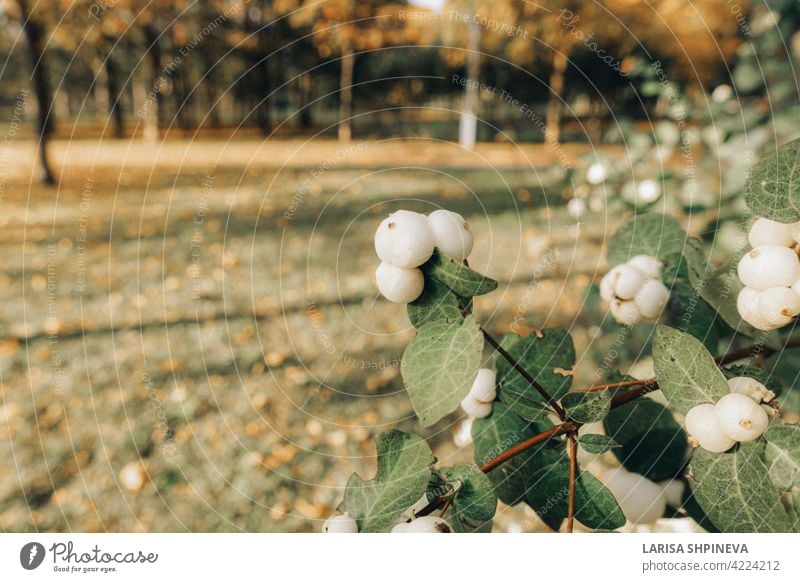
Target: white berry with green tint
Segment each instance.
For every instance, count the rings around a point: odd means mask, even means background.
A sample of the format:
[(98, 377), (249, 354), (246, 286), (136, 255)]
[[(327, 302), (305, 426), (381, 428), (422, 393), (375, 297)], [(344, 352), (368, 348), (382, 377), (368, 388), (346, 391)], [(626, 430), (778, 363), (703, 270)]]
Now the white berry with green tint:
[(425, 215), (415, 212), (404, 210), (400, 210), (393, 213), (380, 224), (376, 232), (374, 243), (376, 252), (381, 260), (394, 266), (406, 269), (414, 268), (426, 262), (433, 254), (435, 243), (428, 219)]
[(458, 262), (463, 262), (471, 253), (473, 246), (473, 236), (466, 221), (460, 214), (444, 209), (440, 209), (428, 214), (428, 220), (436, 247), (447, 256)]
[(793, 224), (785, 224), (763, 217), (755, 220), (751, 226), (748, 235), (748, 241), (753, 248), (768, 245), (776, 245), (790, 247), (796, 242), (792, 235), (793, 231)]
[(427, 515), (416, 519), (405, 525), (399, 533), (453, 533), (452, 528), (448, 522), (440, 517)]
[(757, 308), (760, 315), (768, 324), (781, 327), (791, 323), (794, 317), (800, 313), (800, 296), (791, 289), (787, 287), (773, 287), (762, 292), (758, 300)]
[(349, 515), (346, 513), (340, 515), (332, 516), (325, 521), (322, 529), (323, 533), (358, 533), (358, 529), (356, 521)]
[(603, 478), (604, 485), (609, 489), (617, 501), (626, 518), (634, 524), (644, 524), (653, 523), (666, 512), (666, 503), (660, 486), (641, 475), (629, 472), (621, 468), (608, 472)]
[(763, 245), (755, 248), (744, 255), (739, 262), (737, 271), (740, 279), (745, 286), (759, 291), (763, 291), (775, 287), (791, 287), (800, 277), (800, 261), (795, 251), (786, 247), (775, 245)]
[(754, 440), (761, 436), (768, 426), (769, 418), (765, 411), (751, 398), (743, 394), (731, 393), (721, 398), (716, 405), (716, 411), (717, 421), (720, 427), (728, 437), (740, 442), (746, 442)]
[(750, 377), (741, 376), (731, 378), (727, 380), (731, 393), (743, 394), (749, 397), (758, 403), (771, 401), (775, 398), (775, 393), (767, 388), (764, 384), (755, 379)]
[(716, 408), (714, 404), (706, 403), (695, 406), (688, 411), (685, 418), (685, 428), (690, 437), (691, 443), (713, 453), (723, 453), (735, 445), (735, 440), (724, 431), (718, 421)]
[(407, 304), (417, 299), (422, 292), (424, 287), (424, 277), (422, 273), (419, 269), (405, 269), (397, 267), (383, 261), (378, 267), (375, 274), (377, 285), (379, 290), (388, 300), (396, 303)]

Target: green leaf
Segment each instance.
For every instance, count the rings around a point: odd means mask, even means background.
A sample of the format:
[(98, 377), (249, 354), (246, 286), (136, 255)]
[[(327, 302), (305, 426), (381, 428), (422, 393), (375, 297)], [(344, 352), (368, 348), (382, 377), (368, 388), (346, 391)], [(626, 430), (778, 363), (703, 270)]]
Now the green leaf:
[(670, 288), (676, 279), (687, 281), (694, 289), (702, 289), (705, 279), (709, 276), (708, 265), (702, 241), (696, 238), (686, 238), (684, 247), (679, 252), (663, 257), (663, 279)]
[(766, 153), (754, 167), (747, 182), (745, 192), (745, 201), (754, 214), (784, 223), (790, 223), (800, 220), (800, 140), (794, 140), (778, 148), (774, 151)]
[[(574, 345), (571, 337), (566, 330), (552, 328), (542, 330), (538, 333), (533, 333), (523, 338), (516, 334), (506, 334), (500, 344), (544, 389), (553, 399), (560, 399), (570, 388), (572, 381), (571, 371), (576, 359)], [(497, 377), (502, 400), (504, 393), (508, 402), (512, 402), (518, 398), (524, 399), (529, 405), (544, 404), (544, 399), (511, 365), (505, 358), (498, 356), (496, 361)]]
[(562, 406), (566, 409), (570, 418), (575, 421), (581, 423), (587, 423), (601, 421), (610, 412), (611, 398), (608, 391), (603, 390), (592, 392), (572, 392), (565, 395), (561, 401)]
[(601, 454), (621, 446), (621, 445), (612, 438), (606, 435), (596, 434), (585, 434), (579, 436), (577, 439), (578, 444), (588, 453), (593, 454)]
[(461, 309), (467, 307), (469, 300), (458, 296), (446, 286), (432, 278), (426, 277), (423, 292), (416, 300), (407, 305), (408, 317), (412, 324), (418, 328), (426, 323), (435, 321), (449, 323), (459, 322), (462, 318)]
[[(490, 461), (509, 448), (549, 428), (544, 422), (540, 425), (532, 424), (513, 413), (502, 402), (496, 402), (493, 406), (493, 413), (488, 417), (475, 420), (472, 425), (472, 436), (474, 447), (474, 458), (477, 465), (481, 466)], [(553, 461), (554, 451), (543, 443), (509, 460), (493, 470), (488, 474), (498, 498), (507, 504), (513, 505), (523, 500), (526, 490), (525, 475)]]
[(405, 350), (401, 365), (401, 373), (413, 407), (423, 426), (430, 426), (457, 408), (470, 389), (480, 365), (483, 345), (483, 336), (473, 317), (469, 316), (461, 322), (456, 323), (436, 322), (427, 323), (420, 327), (416, 336)]
[(464, 463), (442, 471), (443, 476), (447, 481), (456, 483), (456, 491), (453, 503), (454, 510), (461, 515), (461, 520), (474, 528), (491, 521), (495, 514), (497, 503), (497, 497), (494, 491), (492, 483), (487, 475), (482, 472), (476, 465)]
[(347, 484), (343, 502), (339, 507), (340, 511), (347, 512), (357, 521), (360, 532), (381, 532), (391, 528), (403, 512), (414, 504), (426, 491), (431, 475), (431, 467), (435, 460), (427, 443), (419, 436), (396, 430), (390, 430), (379, 435), (377, 439), (377, 473), (374, 479), (364, 481), (356, 474), (352, 475)]
[[(587, 527), (593, 529), (615, 529), (625, 525), (626, 519), (617, 502), (609, 490), (588, 472), (578, 471), (575, 487), (575, 518)], [(543, 467), (531, 476), (526, 501), (543, 519), (554, 517), (559, 520), (567, 516), (569, 492), (569, 462), (563, 457), (559, 462)]]
[(800, 484), (800, 426), (771, 426), (764, 435), (767, 442), (765, 452), (765, 458), (771, 480), (779, 489), (787, 491)]
[(667, 408), (649, 398), (641, 398), (629, 402), (612, 410), (603, 422), (607, 434), (622, 446), (612, 450), (614, 454), (629, 471), (637, 473), (655, 481), (673, 477), (680, 472), (685, 462), (688, 445), (686, 435)]
[(435, 252), (429, 261), (420, 267), (427, 277), (433, 278), (446, 286), (458, 295), (465, 297), (472, 297), (486, 294), (496, 289), (498, 282), (471, 269), (465, 265), (454, 261), (441, 253)]
[(670, 299), (667, 312), (670, 325), (685, 331), (701, 341), (709, 350), (716, 350), (720, 340), (727, 329), (723, 321), (712, 307), (702, 298), (701, 294), (695, 290), (683, 281), (677, 280), (672, 284)]
[(689, 334), (660, 324), (656, 329), (653, 345), (653, 356), (656, 377), (662, 392), (672, 407), (680, 413), (685, 414), (696, 405), (704, 403), (714, 403), (729, 392), (727, 381), (710, 354), (699, 340)]
[(607, 256), (609, 263), (613, 265), (624, 263), (634, 256), (643, 254), (663, 258), (671, 254), (682, 252), (687, 235), (676, 220), (671, 217), (655, 213), (632, 216), (611, 238), (608, 245)]
[(689, 466), (689, 481), (692, 492), (699, 506), (717, 528), (727, 533), (772, 532), (790, 532), (789, 519), (782, 506), (778, 490), (765, 477), (768, 469), (761, 458), (761, 446), (757, 443), (744, 443), (727, 453), (717, 454), (710, 453), (701, 448), (696, 449)]

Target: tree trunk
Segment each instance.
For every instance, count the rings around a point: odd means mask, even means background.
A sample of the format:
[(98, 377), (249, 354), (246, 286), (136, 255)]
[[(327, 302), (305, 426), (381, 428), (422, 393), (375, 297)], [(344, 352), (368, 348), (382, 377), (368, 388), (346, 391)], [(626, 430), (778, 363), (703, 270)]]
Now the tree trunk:
[(549, 83), (550, 92), (547, 105), (546, 116), (546, 133), (545, 140), (553, 144), (558, 144), (560, 140), (561, 110), (562, 96), (565, 80), (565, 75), (568, 63), (568, 47), (558, 47), (554, 52), (552, 68)]
[(47, 144), (53, 129), (52, 108), (52, 94), (47, 77), (47, 62), (44, 57), (42, 43), (44, 32), (41, 24), (31, 19), (29, 8), (27, 0), (18, 0), (22, 21), (32, 68), (32, 80), (38, 108), (38, 154), (43, 183), (51, 185), (56, 183), (49, 161), (47, 153)]
[(312, 124), (312, 115), (310, 102), (311, 100), (311, 77), (309, 73), (304, 73), (298, 78), (299, 86), (299, 122), (301, 129), (308, 130)]
[(108, 92), (110, 121), (112, 122), (114, 137), (119, 138), (124, 137), (124, 117), (121, 105), (121, 100), (122, 96), (120, 90), (118, 69), (117, 64), (111, 54), (111, 47), (114, 45), (109, 43), (104, 62)]
[(471, 18), (469, 24), (468, 43), (466, 57), (466, 67), (467, 81), (459, 124), (459, 145), (468, 150), (474, 150), (477, 138), (477, 111), (480, 65), (480, 30), (478, 20)]
[(354, 68), (354, 55), (352, 47), (348, 46), (344, 47), (341, 61), (340, 84), (339, 119), (338, 130), (338, 139), (345, 142), (349, 141), (352, 135), (351, 126), (352, 102), (352, 88)]
[(146, 53), (149, 63), (149, 72), (144, 83), (147, 88), (140, 113), (143, 118), (143, 140), (152, 144), (157, 141), (159, 136), (159, 122), (160, 114), (159, 109), (162, 67), (161, 62), (161, 53), (158, 38), (158, 31), (153, 23), (148, 23), (143, 26), (143, 32), (145, 37)]

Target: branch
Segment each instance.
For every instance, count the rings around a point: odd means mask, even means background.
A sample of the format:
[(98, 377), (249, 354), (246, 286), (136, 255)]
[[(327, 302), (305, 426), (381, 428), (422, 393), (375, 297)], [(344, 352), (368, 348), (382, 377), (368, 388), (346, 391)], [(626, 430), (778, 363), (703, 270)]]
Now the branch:
[(577, 446), (575, 436), (575, 431), (568, 433), (569, 463), (569, 480), (568, 503), (567, 532), (572, 533), (574, 528), (575, 506), (575, 494), (577, 474)]
[(565, 410), (558, 403), (555, 399), (550, 396), (541, 384), (537, 381), (503, 348), (500, 345), (482, 326), (481, 330), (487, 342), (532, 386), (555, 412), (563, 422), (567, 417)]
[(541, 443), (550, 439), (561, 435), (567, 432), (577, 430), (579, 425), (573, 421), (568, 421), (553, 427), (547, 430), (521, 442), (505, 450), (486, 463), (480, 466), (480, 470), (486, 473), (492, 470), (498, 466), (523, 452)]
[[(767, 357), (778, 352), (778, 349), (762, 345), (755, 345), (725, 354), (715, 359), (717, 365), (725, 365), (740, 360), (755, 356)], [(800, 339), (796, 338), (787, 340), (780, 350), (792, 347), (800, 347)]]

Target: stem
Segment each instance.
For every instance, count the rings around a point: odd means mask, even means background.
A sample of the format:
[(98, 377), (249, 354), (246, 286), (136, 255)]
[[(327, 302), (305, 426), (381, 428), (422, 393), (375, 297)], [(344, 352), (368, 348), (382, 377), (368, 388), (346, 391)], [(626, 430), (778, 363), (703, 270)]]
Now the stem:
[(487, 342), (536, 390), (559, 417), (564, 422), (567, 418), (566, 412), (528, 372), (517, 362), (515, 358), (508, 353), (486, 330), (481, 327), (481, 330)]
[(573, 430), (577, 430), (578, 424), (571, 421), (568, 421), (555, 426), (545, 431), (527, 439), (507, 449), (486, 463), (479, 467), (482, 472), (486, 473), (523, 452), (543, 442)]
[[(755, 345), (726, 354), (715, 359), (717, 365), (725, 365), (736, 361), (755, 356), (766, 357), (778, 352), (778, 349), (767, 346), (759, 345)], [(781, 349), (792, 347), (800, 347), (800, 338), (794, 338), (786, 341)]]
[(630, 380), (611, 383), (594, 385), (586, 388), (575, 390), (578, 392), (591, 392), (615, 389), (617, 388), (635, 386), (656, 381), (652, 378), (648, 379)]
[(569, 480), (568, 503), (567, 532), (572, 534), (574, 526), (575, 504), (575, 493), (577, 473), (577, 447), (574, 430), (568, 434), (569, 460)]

